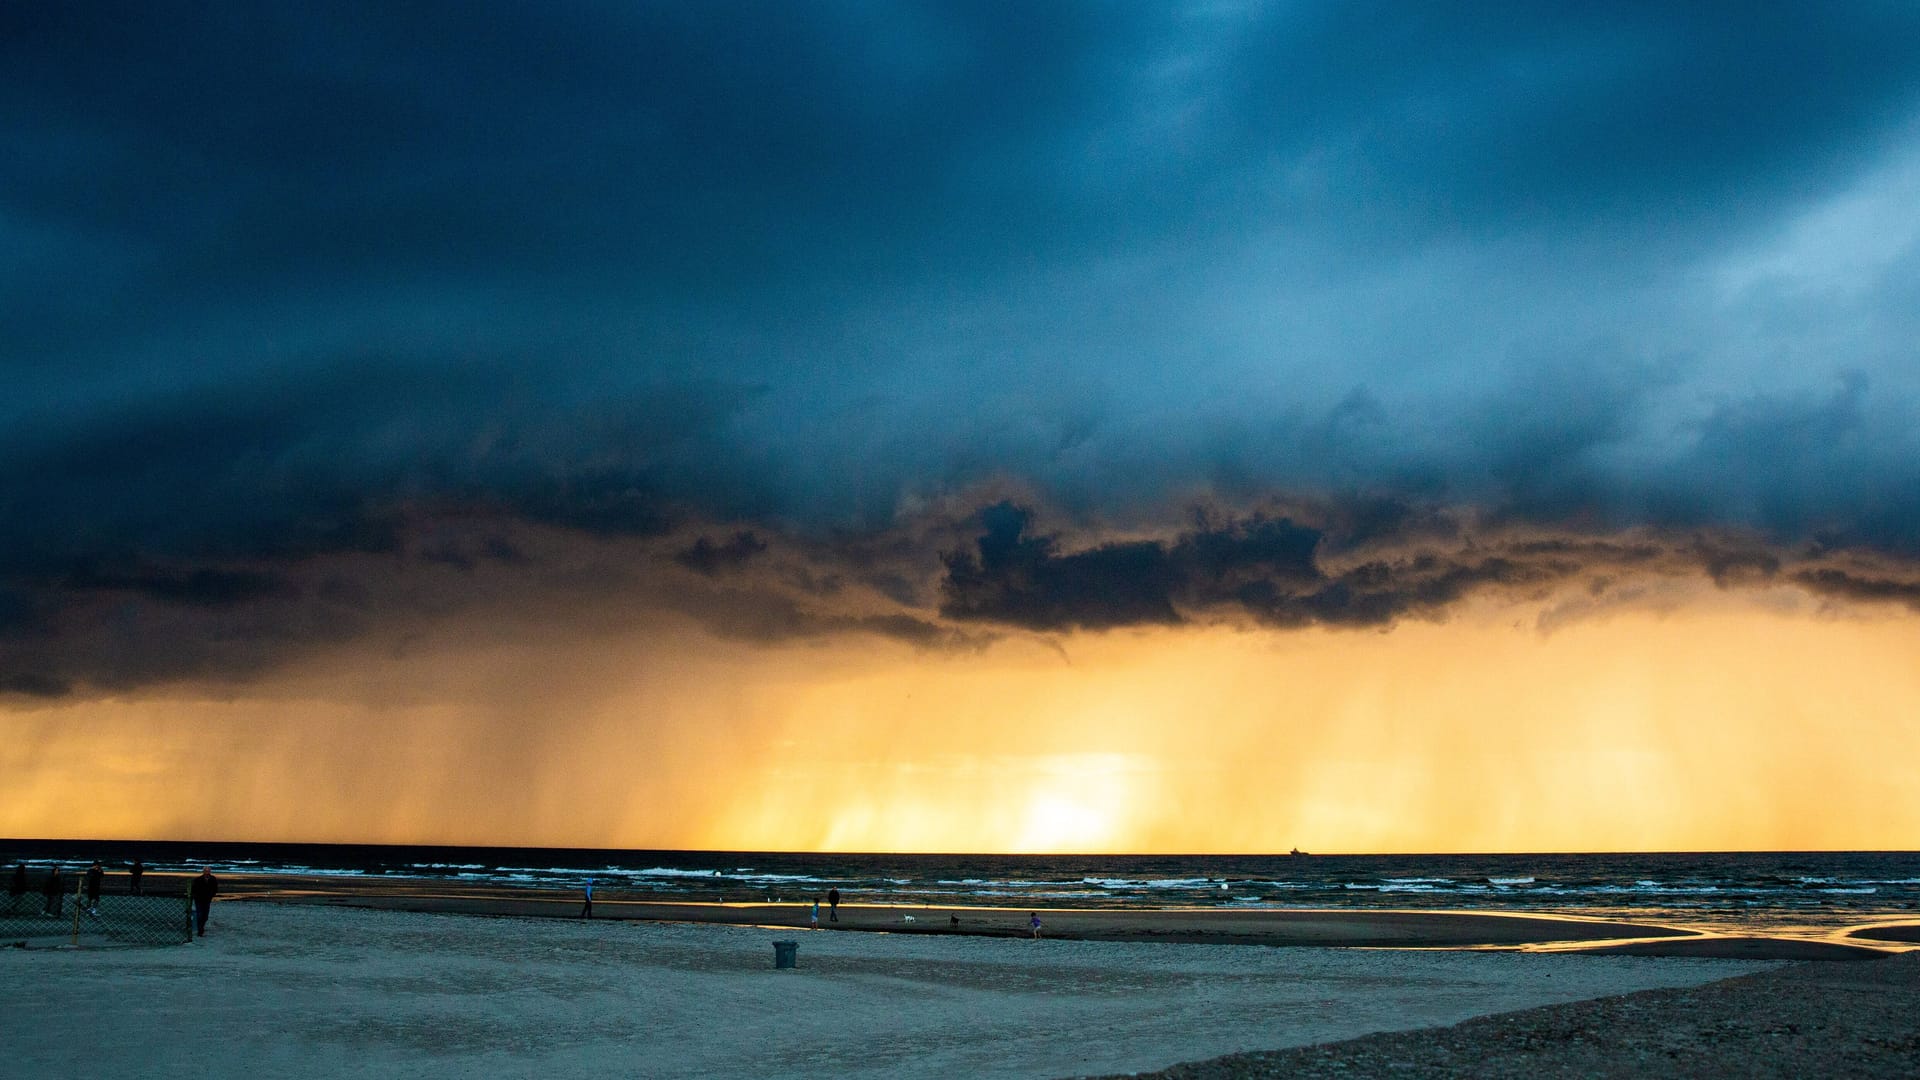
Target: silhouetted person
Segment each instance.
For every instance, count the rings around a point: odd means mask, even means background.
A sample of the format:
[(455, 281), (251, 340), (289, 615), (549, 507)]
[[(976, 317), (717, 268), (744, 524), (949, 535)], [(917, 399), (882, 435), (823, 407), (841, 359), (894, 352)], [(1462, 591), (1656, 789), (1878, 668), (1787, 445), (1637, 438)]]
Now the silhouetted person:
[(140, 858), (136, 856), (129, 870), (129, 888), (132, 895), (142, 895), (142, 879), (144, 872), (144, 865)]
[(584, 887), (584, 900), (583, 907), (579, 916), (584, 919), (592, 919), (593, 897), (593, 878), (588, 878)]
[(88, 913), (95, 916), (99, 915), (98, 906), (103, 884), (104, 871), (100, 861), (96, 859), (87, 870), (85, 876), (85, 890)]
[(63, 885), (58, 867), (54, 866), (49, 869), (48, 875), (43, 883), (42, 890), (45, 899), (44, 910), (45, 914), (57, 917), (60, 913)]
[(193, 906), (196, 932), (198, 936), (204, 936), (211, 905), (218, 891), (218, 879), (209, 868), (203, 868), (203, 873), (194, 879), (189, 888)]
[(829, 905), (829, 921), (833, 922), (837, 922), (837, 911), (840, 901), (840, 893), (836, 886), (830, 889), (827, 897)]
[(17, 864), (11, 879), (8, 892), (9, 898), (8, 911), (12, 911), (18, 908), (21, 900), (28, 891), (28, 873), (25, 862)]

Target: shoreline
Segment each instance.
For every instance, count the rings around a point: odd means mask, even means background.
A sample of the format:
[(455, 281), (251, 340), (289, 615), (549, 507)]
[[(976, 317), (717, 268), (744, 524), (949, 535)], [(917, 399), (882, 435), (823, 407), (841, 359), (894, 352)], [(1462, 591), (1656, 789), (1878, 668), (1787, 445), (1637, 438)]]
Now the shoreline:
[[(1855, 927), (1818, 937), (1715, 933), (1629, 919), (1602, 919), (1533, 912), (1354, 909), (1190, 908), (1113, 909), (900, 905), (842, 902), (837, 923), (822, 904), (819, 929), (949, 937), (1027, 938), (1029, 912), (1041, 915), (1043, 937), (1054, 940), (1327, 947), (1360, 949), (1515, 950), (1625, 956), (1793, 961), (1875, 959), (1907, 950), (1899, 927)], [(223, 900), (477, 916), (577, 919), (582, 904), (579, 894), (548, 890), (514, 890), (419, 879), (368, 880), (302, 876), (233, 874), (223, 878)], [(811, 904), (634, 900), (596, 897), (593, 916), (603, 921), (731, 925), (806, 933)]]

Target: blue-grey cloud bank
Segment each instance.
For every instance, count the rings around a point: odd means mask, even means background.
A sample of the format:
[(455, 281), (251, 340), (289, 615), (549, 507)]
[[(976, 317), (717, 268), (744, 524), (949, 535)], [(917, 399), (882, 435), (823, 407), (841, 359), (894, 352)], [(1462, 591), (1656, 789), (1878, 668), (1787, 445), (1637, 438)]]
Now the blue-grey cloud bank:
[[(1834, 595), (1911, 600), (1920, 510), (1920, 12), (1908, 4), (974, 4), (8, 5), (0, 17), (0, 659), (13, 693), (166, 675), (100, 645), (102, 596), (164, 612), (305, 611), (289, 638), (352, 636), (356, 622), (313, 616), (313, 560), (347, 556), (535, 575), (541, 562), (516, 529), (664, 540), (663, 569), (717, 582), (783, 565), (789, 600), (859, 580), (901, 609), (814, 615), (826, 629), (892, 627), (918, 642), (995, 626), (1047, 629), (1172, 622), (1223, 602), (1290, 626), (1367, 591), (1381, 620), (1440, 607), (1485, 581), (1539, 580), (1537, 561), (1505, 551), (1425, 565), (1412, 601), (1350, 551), (1438, 535), (1623, 551), (1618, 534), (1654, 535), (1718, 582), (1727, 549), (1767, 575), (1841, 551), (1878, 569), (1808, 567), (1799, 580)], [(478, 522), (456, 543), (422, 538), (424, 520)]]

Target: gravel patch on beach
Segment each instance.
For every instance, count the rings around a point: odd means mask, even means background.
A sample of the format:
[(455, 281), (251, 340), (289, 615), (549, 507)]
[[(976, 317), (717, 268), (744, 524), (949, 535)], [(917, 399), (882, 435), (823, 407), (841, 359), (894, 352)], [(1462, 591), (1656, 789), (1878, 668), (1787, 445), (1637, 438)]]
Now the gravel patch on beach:
[(1154, 1080), (1251, 1080), (1255, 1078), (1472, 1077), (1502, 1080), (1671, 1076), (1699, 1078), (1920, 1078), (1920, 957), (1919, 953), (1864, 963), (1813, 962), (1697, 987), (1666, 989), (1479, 1018), (1447, 1028), (1376, 1035), (1336, 1044), (1231, 1056), (1146, 1074)]

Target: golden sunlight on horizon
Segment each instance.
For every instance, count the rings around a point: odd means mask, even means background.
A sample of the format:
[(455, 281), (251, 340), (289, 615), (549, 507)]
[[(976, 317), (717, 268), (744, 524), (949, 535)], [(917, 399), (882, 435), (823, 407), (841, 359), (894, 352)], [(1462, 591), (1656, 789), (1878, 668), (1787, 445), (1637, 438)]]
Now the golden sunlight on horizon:
[(1044, 852), (1354, 852), (1914, 848), (1920, 836), (1920, 798), (1902, 751), (1920, 743), (1920, 619), (1888, 608), (1835, 616), (1766, 598), (1707, 593), (1679, 612), (1622, 611), (1538, 633), (1531, 612), (1486, 606), (1381, 633), (1188, 629), (1075, 635), (1062, 641), (1067, 656), (1031, 643), (1004, 643), (981, 654), (931, 655), (865, 642), (769, 649), (715, 643), (688, 629), (674, 646), (605, 639), (526, 646), (447, 644), (407, 659), (340, 655), (239, 698), (182, 693), (0, 711), (12, 734), (0, 748), (11, 795), (0, 808), (0, 835), (792, 850)]

